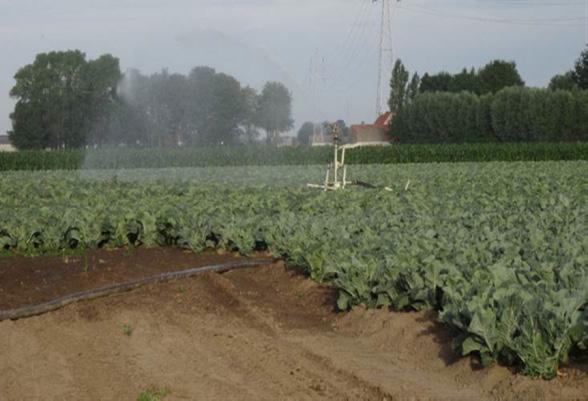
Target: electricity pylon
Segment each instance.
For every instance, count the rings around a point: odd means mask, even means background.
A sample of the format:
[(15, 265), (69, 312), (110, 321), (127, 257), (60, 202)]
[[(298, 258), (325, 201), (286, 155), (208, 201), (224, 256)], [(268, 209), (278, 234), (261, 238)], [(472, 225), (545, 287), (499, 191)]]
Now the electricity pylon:
[[(389, 78), (385, 75), (391, 70), (393, 62), (391, 14), (391, 0), (373, 0), (374, 3), (380, 1), (382, 6), (381, 15), (379, 37), (378, 84), (377, 84), (376, 117), (379, 117), (385, 109), (385, 100), (386, 98), (384, 90), (386, 86), (385, 84)], [(384, 57), (387, 52), (390, 57)]]

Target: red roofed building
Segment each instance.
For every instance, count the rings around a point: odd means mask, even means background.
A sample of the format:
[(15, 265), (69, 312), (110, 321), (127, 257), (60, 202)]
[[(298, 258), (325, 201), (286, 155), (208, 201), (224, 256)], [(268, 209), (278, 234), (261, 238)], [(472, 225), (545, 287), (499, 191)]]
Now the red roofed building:
[(389, 135), (390, 127), (390, 123), (393, 116), (392, 112), (386, 112), (378, 117), (376, 121), (372, 124), (364, 124), (352, 125), (350, 129), (351, 143), (360, 143), (366, 146), (375, 145), (389, 145), (393, 138)]

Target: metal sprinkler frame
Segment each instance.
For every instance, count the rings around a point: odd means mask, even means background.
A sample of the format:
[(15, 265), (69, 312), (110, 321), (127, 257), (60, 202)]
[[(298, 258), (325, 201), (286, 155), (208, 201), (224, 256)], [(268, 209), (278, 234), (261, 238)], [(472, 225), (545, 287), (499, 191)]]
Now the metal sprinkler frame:
[(307, 184), (307, 188), (314, 188), (323, 189), (325, 192), (330, 191), (336, 191), (341, 189), (345, 189), (348, 185), (357, 185), (375, 189), (380, 188), (388, 191), (392, 191), (392, 189), (388, 187), (381, 187), (359, 181), (347, 181), (347, 166), (345, 163), (345, 158), (346, 150), (361, 147), (362, 143), (348, 144), (340, 145), (340, 126), (336, 123), (332, 123), (330, 127), (334, 148), (334, 157), (333, 162), (328, 165), (327, 168), (324, 184)]

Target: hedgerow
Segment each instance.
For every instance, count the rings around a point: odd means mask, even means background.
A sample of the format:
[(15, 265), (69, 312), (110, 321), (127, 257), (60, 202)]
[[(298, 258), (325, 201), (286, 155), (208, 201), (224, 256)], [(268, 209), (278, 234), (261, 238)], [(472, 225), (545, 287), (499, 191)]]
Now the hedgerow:
[(588, 140), (588, 91), (584, 90), (565, 91), (520, 87), (508, 87), (494, 94), (488, 94), (480, 96), (467, 92), (456, 93), (440, 92), (421, 94), (412, 102), (399, 111), (392, 121), (391, 133), (402, 143), (421, 143), (425, 144), (438, 143), (485, 143), (574, 142)]
[[(252, 146), (220, 147), (152, 148), (148, 149), (122, 148), (91, 150), (34, 151), (0, 152), (0, 171), (107, 169), (158, 168), (233, 166), (254, 166), (305, 165), (326, 164), (332, 161), (332, 147), (292, 147)], [(434, 144), (428, 145), (402, 144), (380, 147), (368, 147), (351, 150), (347, 155), (347, 162), (353, 164), (386, 164), (411, 163), (456, 162), (511, 161), (537, 161), (588, 160), (588, 142), (580, 143), (515, 143), (503, 144), (493, 143), (471, 144)]]

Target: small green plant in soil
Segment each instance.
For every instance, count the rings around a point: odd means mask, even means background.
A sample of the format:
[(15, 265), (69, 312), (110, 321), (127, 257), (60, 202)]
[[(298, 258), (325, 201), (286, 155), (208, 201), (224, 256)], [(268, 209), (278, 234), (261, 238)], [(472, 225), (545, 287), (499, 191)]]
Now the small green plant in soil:
[(157, 389), (151, 388), (141, 393), (138, 398), (137, 401), (161, 401), (170, 393), (169, 389), (165, 388)]
[(129, 324), (123, 324), (121, 328), (122, 328), (122, 331), (125, 336), (131, 336), (133, 332), (133, 327)]

